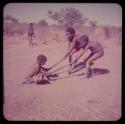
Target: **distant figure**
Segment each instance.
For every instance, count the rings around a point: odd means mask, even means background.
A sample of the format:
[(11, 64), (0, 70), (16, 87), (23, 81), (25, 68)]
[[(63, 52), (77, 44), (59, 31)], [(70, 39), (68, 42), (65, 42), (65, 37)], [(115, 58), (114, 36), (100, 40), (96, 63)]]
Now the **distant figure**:
[[(69, 74), (71, 73), (73, 69), (76, 65), (78, 60), (74, 62), (76, 63), (72, 64), (71, 64), (72, 62), (78, 58), (78, 56), (82, 55), (83, 54), (87, 51), (90, 50), (90, 54), (84, 61), (84, 65), (85, 63), (86, 70), (85, 74), (86, 78), (88, 78), (92, 76), (92, 73), (91, 66), (93, 62), (94, 61), (103, 56), (104, 55), (104, 51), (102, 45), (100, 43), (92, 41), (90, 41), (88, 36), (86, 35), (79, 36), (75, 34), (75, 32), (74, 28), (70, 27), (66, 29), (66, 35), (68, 39), (69, 43), (69, 47), (68, 52), (65, 56), (69, 56), (69, 60), (70, 66)], [(73, 55), (74, 57), (74, 60), (73, 59)], [(76, 54), (75, 57), (74, 54), (75, 54)]]
[(33, 23), (30, 23), (28, 26), (28, 37), (29, 43), (29, 47), (32, 46), (33, 46), (33, 38), (35, 38), (34, 30), (33, 25)]
[(37, 56), (37, 60), (36, 61), (32, 66), (28, 74), (25, 79), (27, 80), (23, 83), (32, 83), (36, 82), (40, 79), (41, 81), (44, 77), (45, 72), (49, 69), (43, 67), (43, 65), (46, 65), (44, 64), (48, 61), (47, 60), (46, 56), (40, 54), (40, 55)]

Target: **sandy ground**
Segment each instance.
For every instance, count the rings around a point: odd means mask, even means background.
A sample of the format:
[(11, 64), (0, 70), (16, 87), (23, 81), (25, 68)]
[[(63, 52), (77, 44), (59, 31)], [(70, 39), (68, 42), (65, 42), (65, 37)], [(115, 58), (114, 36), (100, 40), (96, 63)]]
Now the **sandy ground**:
[[(63, 80), (52, 81), (51, 84), (40, 85), (32, 84), (27, 84), (23, 85), (22, 82), (27, 73), (29, 68), (33, 63), (36, 59), (37, 55), (41, 53), (47, 56), (48, 60), (46, 67), (50, 66), (54, 64), (65, 54), (66, 48), (66, 44), (62, 43), (58, 44), (56, 43), (52, 43), (48, 45), (42, 44), (39, 46), (35, 46), (32, 48), (28, 48), (27, 43), (23, 42), (18, 44), (10, 44), (8, 45), (4, 44), (4, 107), (4, 115), (7, 120), (65, 120), (92, 121), (97, 120), (114, 121), (118, 120), (121, 116), (121, 46), (111, 44), (105, 47), (105, 55), (93, 65), (93, 68), (104, 69), (110, 70), (107, 74), (96, 75), (89, 79), (85, 79), (84, 76), (80, 76), (62, 79)], [(68, 62), (66, 61), (59, 66), (61, 66)]]

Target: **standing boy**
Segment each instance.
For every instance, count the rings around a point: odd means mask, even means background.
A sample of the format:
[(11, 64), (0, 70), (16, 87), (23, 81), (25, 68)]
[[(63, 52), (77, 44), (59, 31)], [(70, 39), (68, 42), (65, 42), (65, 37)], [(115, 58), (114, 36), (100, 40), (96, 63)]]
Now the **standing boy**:
[(29, 43), (29, 47), (32, 46), (33, 46), (33, 38), (35, 38), (34, 30), (33, 25), (33, 23), (30, 23), (28, 26), (28, 37)]

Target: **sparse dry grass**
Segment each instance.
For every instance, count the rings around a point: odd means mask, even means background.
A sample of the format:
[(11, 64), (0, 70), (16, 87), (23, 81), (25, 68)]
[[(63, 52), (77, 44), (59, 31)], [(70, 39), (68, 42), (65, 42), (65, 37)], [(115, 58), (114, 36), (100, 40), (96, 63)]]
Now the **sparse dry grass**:
[[(53, 27), (39, 27), (36, 31), (36, 38), (35, 42), (37, 41), (39, 45), (32, 48), (27, 47), (28, 42), (27, 40), (26, 33), (22, 35), (5, 36), (4, 39), (4, 96), (5, 100), (4, 107), (4, 115), (6, 119), (11, 120), (86, 120), (110, 120), (114, 121), (119, 119), (121, 115), (121, 45), (118, 45), (114, 42), (121, 42), (119, 38), (121, 34), (113, 35), (109, 39), (105, 39), (103, 32), (97, 30), (94, 34), (90, 30), (86, 31), (90, 37), (90, 39), (94, 38), (98, 40), (105, 46), (105, 55), (99, 60), (95, 63), (94, 67), (109, 69), (110, 73), (103, 75), (98, 75), (91, 78), (87, 80), (83, 77), (75, 77), (59, 80), (46, 85), (38, 85), (34, 84), (28, 85), (24, 85), (21, 83), (28, 71), (29, 67), (33, 64), (35, 60), (37, 55), (41, 53), (46, 55), (48, 59), (46, 66), (50, 66), (54, 64), (65, 54), (67, 47), (67, 42), (65, 38), (64, 30)], [(85, 34), (85, 29), (83, 28), (81, 29), (75, 29), (79, 32)], [(39, 44), (39, 42), (44, 42), (45, 40), (49, 44)], [(67, 60), (64, 62), (60, 66), (67, 62)]]

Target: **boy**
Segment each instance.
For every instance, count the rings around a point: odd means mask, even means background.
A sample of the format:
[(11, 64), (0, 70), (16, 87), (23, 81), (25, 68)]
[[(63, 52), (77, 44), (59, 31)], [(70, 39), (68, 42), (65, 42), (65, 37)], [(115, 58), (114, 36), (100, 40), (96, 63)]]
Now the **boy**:
[[(87, 35), (79, 36), (75, 34), (75, 30), (71, 27), (70, 27), (66, 29), (66, 35), (68, 39), (69, 43), (69, 49), (67, 54), (65, 55), (68, 56), (69, 54), (69, 60), (70, 66), (69, 75), (73, 69), (76, 65), (78, 60), (75, 60), (78, 58), (78, 55), (76, 55), (74, 61), (73, 58), (74, 54), (79, 52), (80, 54), (79, 56), (81, 56), (88, 50), (90, 50), (91, 53), (90, 54), (84, 61), (85, 66), (86, 68), (85, 77), (88, 78), (92, 76), (91, 64), (97, 59), (103, 56), (104, 55), (104, 51), (102, 45), (100, 43), (92, 41), (90, 41)], [(74, 64), (71, 63), (74, 62)]]
[(33, 41), (33, 36), (35, 38), (34, 32), (33, 23), (30, 23), (28, 26), (28, 37), (29, 43), (29, 47), (33, 45), (32, 43)]
[(22, 83), (34, 83), (36, 81), (37, 84), (37, 80), (38, 82), (40, 77), (40, 80), (44, 78), (44, 74), (45, 74), (47, 70), (48, 72), (48, 69), (43, 67), (43, 65), (46, 65), (44, 64), (48, 61), (47, 60), (46, 56), (40, 54), (40, 55), (37, 56), (37, 61), (32, 65), (34, 66), (32, 66), (30, 71), (25, 79), (26, 79), (26, 81)]

